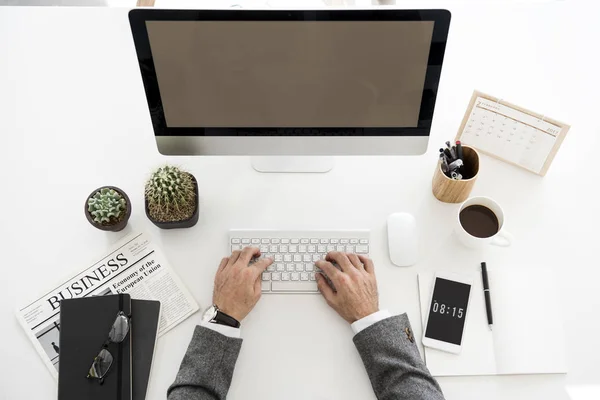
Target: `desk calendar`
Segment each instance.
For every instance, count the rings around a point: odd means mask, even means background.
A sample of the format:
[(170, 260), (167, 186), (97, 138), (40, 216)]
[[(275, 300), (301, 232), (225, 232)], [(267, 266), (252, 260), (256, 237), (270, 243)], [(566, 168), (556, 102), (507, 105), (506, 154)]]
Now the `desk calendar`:
[(509, 163), (526, 169), (544, 177), (570, 126), (485, 94), (475, 91), (471, 99), (457, 136), (455, 140), (460, 140), (463, 144), (471, 146), (482, 152)]

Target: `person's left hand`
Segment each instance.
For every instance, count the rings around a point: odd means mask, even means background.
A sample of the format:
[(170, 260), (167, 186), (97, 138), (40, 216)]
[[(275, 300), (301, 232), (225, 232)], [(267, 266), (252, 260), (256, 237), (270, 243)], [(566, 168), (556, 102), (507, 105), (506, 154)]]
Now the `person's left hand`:
[(259, 257), (261, 253), (258, 248), (252, 247), (247, 247), (240, 251), (234, 251), (230, 257), (223, 258), (216, 273), (214, 284), (213, 303), (223, 312), (241, 322), (250, 312), (261, 297), (261, 274), (268, 266), (272, 264), (273, 260), (269, 258), (262, 258), (252, 265), (248, 265), (253, 257)]

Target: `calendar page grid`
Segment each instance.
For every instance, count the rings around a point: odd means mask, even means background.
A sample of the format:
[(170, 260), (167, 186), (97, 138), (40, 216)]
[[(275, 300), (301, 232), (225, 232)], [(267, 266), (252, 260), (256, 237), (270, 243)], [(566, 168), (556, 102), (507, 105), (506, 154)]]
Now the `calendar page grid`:
[(540, 173), (557, 140), (556, 134), (560, 132), (561, 128), (535, 117), (507, 107), (501, 104), (495, 104), (484, 98), (477, 97), (461, 136), (460, 140), (467, 144), (536, 173)]

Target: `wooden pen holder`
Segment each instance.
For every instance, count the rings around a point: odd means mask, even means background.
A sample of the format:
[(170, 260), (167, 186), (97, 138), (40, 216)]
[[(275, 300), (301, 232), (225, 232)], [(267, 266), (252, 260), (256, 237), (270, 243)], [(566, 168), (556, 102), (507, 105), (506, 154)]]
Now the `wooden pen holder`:
[(459, 180), (455, 180), (445, 175), (441, 168), (441, 161), (439, 160), (433, 177), (432, 186), (433, 195), (440, 201), (448, 203), (462, 203), (469, 197), (478, 175), (479, 169), (479, 156), (476, 150), (468, 146), (463, 146), (463, 163), (462, 171), (463, 179)]

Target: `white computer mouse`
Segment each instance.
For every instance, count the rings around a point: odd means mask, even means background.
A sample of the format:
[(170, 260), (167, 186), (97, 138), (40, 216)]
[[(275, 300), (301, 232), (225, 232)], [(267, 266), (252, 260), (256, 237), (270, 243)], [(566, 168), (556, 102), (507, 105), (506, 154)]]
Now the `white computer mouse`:
[(388, 218), (387, 222), (388, 230), (388, 238), (389, 252), (392, 263), (398, 266), (404, 267), (413, 265), (417, 262), (418, 252), (418, 233), (416, 221), (412, 214), (400, 212), (391, 214)]

